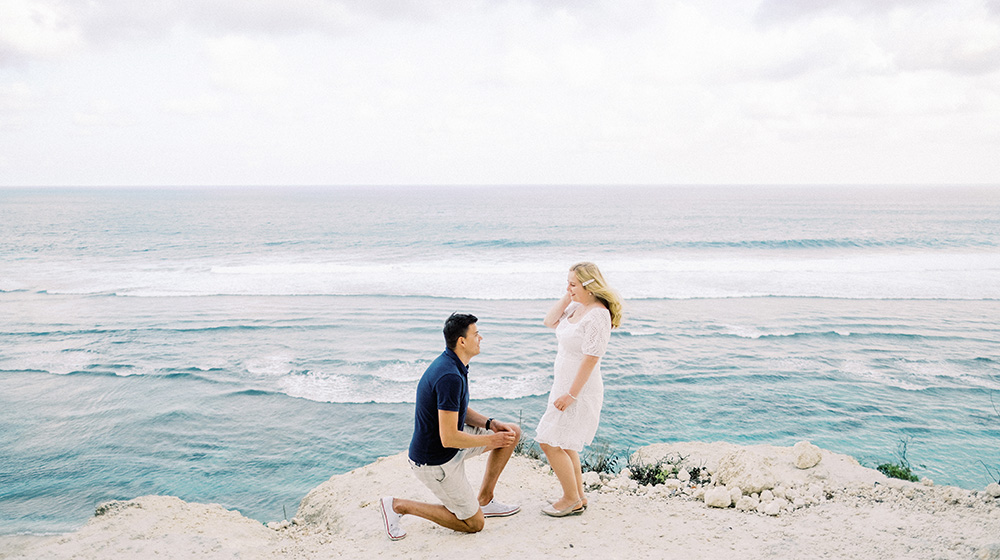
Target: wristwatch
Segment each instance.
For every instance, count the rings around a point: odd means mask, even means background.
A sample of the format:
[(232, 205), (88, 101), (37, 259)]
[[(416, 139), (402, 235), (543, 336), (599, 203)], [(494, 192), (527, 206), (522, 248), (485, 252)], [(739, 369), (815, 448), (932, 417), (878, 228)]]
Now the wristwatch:
[(491, 423), (495, 419), (491, 417), (490, 419), (489, 417), (485, 424), (485, 429), (490, 430)]

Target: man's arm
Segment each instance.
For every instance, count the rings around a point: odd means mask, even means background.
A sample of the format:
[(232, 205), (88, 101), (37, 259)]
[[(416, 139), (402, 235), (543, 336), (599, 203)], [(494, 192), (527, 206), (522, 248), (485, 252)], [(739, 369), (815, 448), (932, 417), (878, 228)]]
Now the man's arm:
[[(447, 448), (456, 448), (460, 449), (484, 446), (488, 449), (507, 447), (516, 443), (514, 431), (502, 430), (491, 434), (479, 435), (468, 434), (458, 429), (458, 411), (439, 410), (439, 431), (442, 445)], [(486, 418), (471, 409), (467, 409), (466, 418), (466, 424), (476, 427), (485, 427)]]
[[(486, 416), (470, 408), (467, 408), (466, 419), (466, 424), (471, 426), (484, 428), (488, 419)], [(509, 431), (513, 432), (515, 430), (512, 426), (495, 419), (494, 418), (490, 425), (489, 429), (494, 432)]]
[(466, 415), (465, 423), (470, 426), (476, 427), (480, 427), (485, 428), (485, 425), (488, 419), (485, 415), (479, 413), (471, 408), (467, 408)]

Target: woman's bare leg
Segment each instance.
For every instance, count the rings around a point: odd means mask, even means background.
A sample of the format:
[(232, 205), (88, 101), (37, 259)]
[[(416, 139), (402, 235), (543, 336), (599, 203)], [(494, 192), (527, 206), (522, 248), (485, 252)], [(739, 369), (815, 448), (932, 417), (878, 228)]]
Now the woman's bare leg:
[(540, 444), (560, 484), (564, 495), (552, 505), (554, 509), (561, 510), (569, 507), (578, 502), (581, 498), (579, 490), (580, 484), (576, 478), (579, 471), (578, 462), (576, 466), (567, 451), (561, 448), (544, 444)]
[(583, 501), (583, 505), (587, 505), (587, 500), (584, 493), (582, 474), (582, 468), (579, 453), (572, 450), (564, 450), (570, 458), (573, 464), (579, 499), (580, 497)]

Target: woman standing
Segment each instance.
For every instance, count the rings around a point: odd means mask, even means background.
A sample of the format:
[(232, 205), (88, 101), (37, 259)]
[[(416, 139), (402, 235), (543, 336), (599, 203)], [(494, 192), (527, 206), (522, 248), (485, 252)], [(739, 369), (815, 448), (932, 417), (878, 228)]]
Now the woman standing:
[(553, 386), (549, 396), (547, 409), (538, 424), (535, 440), (539, 443), (560, 483), (563, 495), (543, 511), (547, 515), (558, 517), (582, 513), (587, 505), (583, 492), (582, 473), (579, 452), (592, 442), (598, 426), (603, 399), (603, 384), (600, 372), (600, 360), (606, 349), (611, 329), (620, 326), (622, 305), (619, 295), (609, 287), (595, 264), (583, 261), (570, 268), (566, 294), (550, 309), (544, 320), (545, 326), (556, 329), (558, 350), (555, 362)]

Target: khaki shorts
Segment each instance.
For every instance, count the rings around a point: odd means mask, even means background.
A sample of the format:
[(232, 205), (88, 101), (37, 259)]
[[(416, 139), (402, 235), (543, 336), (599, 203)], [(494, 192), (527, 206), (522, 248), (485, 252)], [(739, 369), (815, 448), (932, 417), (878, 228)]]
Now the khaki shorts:
[[(483, 454), (485, 447), (460, 449), (452, 459), (441, 465), (418, 465), (410, 461), (411, 467), (416, 477), (441, 501), (444, 506), (460, 520), (466, 520), (476, 515), (479, 511), (480, 507), (477, 496), (466, 476), (464, 465), (465, 460)], [(478, 428), (465, 425), (463, 432), (474, 435), (484, 435), (492, 432), (482, 428)]]

